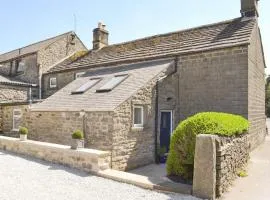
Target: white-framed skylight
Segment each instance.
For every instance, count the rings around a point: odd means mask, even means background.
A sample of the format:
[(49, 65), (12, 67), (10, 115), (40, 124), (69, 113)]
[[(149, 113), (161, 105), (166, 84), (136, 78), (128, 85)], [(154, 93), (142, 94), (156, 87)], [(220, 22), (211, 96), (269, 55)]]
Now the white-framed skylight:
[(117, 75), (111, 78), (111, 79), (98, 89), (97, 88), (96, 92), (108, 92), (110, 91), (126, 79), (128, 76), (127, 74), (123, 74), (121, 75)]
[(75, 79), (76, 79), (83, 76), (85, 73), (86, 72), (77, 72), (75, 75)]
[(83, 93), (88, 90), (95, 85), (102, 79), (100, 78), (93, 78), (89, 80), (87, 81), (89, 82), (87, 82), (74, 91), (71, 92), (71, 94), (79, 94)]

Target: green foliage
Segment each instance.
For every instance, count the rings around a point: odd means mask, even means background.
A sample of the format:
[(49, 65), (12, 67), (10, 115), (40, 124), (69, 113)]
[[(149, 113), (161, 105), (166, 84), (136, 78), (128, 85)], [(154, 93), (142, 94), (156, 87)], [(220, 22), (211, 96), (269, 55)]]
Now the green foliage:
[(89, 52), (84, 50), (82, 51), (78, 51), (70, 57), (70, 60), (74, 62), (75, 61), (82, 57), (88, 53)]
[(240, 171), (236, 174), (240, 177), (247, 177), (248, 175), (246, 171), (242, 170)]
[(83, 139), (84, 137), (84, 135), (82, 131), (78, 130), (74, 131), (72, 134), (72, 138), (75, 139)]
[(167, 151), (165, 146), (163, 146), (159, 148), (158, 151), (158, 155), (160, 156), (164, 156)]
[(28, 133), (28, 129), (25, 127), (20, 127), (19, 130), (19, 134), (23, 135), (27, 135)]
[(196, 135), (201, 134), (213, 134), (223, 136), (234, 136), (242, 134), (247, 132), (249, 125), (248, 121), (244, 118), (240, 116), (231, 114), (224, 113), (210, 112), (206, 112), (204, 113), (200, 113), (188, 118), (179, 124), (175, 130), (172, 137), (170, 146), (170, 150), (169, 155), (167, 161), (167, 171), (168, 175), (175, 175), (180, 176), (185, 179), (190, 180), (193, 178), (194, 157), (195, 149)]

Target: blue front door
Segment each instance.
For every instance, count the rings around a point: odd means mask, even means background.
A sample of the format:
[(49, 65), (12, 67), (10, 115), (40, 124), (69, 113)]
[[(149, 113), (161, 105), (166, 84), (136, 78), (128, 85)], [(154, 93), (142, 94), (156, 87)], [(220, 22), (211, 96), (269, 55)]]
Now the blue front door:
[(166, 147), (167, 152), (169, 151), (170, 141), (172, 126), (171, 128), (172, 122), (172, 117), (171, 112), (167, 111), (162, 111), (161, 113), (160, 130), (160, 147)]

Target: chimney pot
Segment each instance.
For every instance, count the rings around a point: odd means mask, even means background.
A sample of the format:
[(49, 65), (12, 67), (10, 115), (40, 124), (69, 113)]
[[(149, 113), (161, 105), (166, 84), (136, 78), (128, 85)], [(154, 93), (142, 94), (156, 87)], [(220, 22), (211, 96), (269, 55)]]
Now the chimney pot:
[(258, 9), (258, 1), (260, 0), (241, 0), (241, 13), (242, 17), (252, 17), (256, 16), (257, 17), (259, 16)]
[(105, 29), (106, 27), (106, 25), (101, 22), (99, 22), (98, 25), (98, 27), (93, 30), (93, 50), (97, 50), (103, 48), (103, 47), (108, 45), (108, 40), (109, 32)]

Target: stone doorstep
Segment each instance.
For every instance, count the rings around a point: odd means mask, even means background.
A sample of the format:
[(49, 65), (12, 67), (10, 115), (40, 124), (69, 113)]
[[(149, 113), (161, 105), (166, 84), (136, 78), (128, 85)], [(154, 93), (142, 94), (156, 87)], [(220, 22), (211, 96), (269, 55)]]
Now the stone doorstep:
[(185, 194), (190, 195), (192, 194), (192, 186), (190, 185), (183, 184), (179, 183), (175, 183), (170, 181), (163, 180), (159, 178), (155, 178), (139, 175), (121, 171), (119, 171), (111, 169), (107, 169), (105, 170), (96, 172), (95, 174), (101, 177), (111, 179), (115, 181), (121, 182), (134, 185), (145, 189), (156, 190), (164, 192), (169, 192)]

